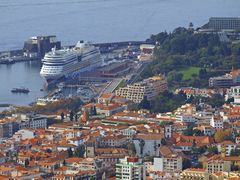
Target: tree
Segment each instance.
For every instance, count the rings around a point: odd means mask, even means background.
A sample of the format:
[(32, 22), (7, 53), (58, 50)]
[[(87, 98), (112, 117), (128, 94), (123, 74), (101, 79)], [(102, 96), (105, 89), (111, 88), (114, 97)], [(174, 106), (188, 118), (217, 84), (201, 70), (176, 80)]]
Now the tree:
[(149, 109), (147, 110), (151, 109), (150, 102), (151, 101), (148, 101), (146, 96), (144, 96), (143, 100), (139, 103), (138, 108), (139, 109)]
[(76, 123), (78, 120), (78, 115), (76, 113), (74, 117), (75, 121)]
[(230, 98), (226, 101), (227, 104), (231, 104), (229, 103), (234, 102), (234, 98), (232, 98), (234, 97)]
[(230, 156), (239, 156), (240, 154), (240, 150), (238, 149), (233, 150), (233, 148), (230, 153)]
[(97, 115), (96, 105), (95, 107), (94, 105), (93, 110), (93, 115)]
[(63, 116), (65, 116), (63, 112), (61, 114), (61, 121), (63, 121), (65, 117)]
[(200, 69), (199, 74), (200, 75), (198, 75), (200, 79), (203, 79), (207, 77), (207, 72), (205, 68), (204, 69)]
[(171, 92), (165, 91), (161, 93), (156, 97), (156, 98), (150, 101), (151, 107), (151, 111), (156, 112), (161, 112), (159, 113), (168, 112), (175, 110), (180, 106), (184, 104), (185, 104), (186, 100), (186, 95), (183, 93), (174, 94)]
[(160, 127), (164, 128), (165, 126), (172, 125), (174, 123), (171, 121), (161, 121), (159, 125)]
[(194, 129), (193, 131), (193, 135), (196, 136), (204, 136), (204, 132), (202, 132), (202, 131), (198, 129)]
[(29, 165), (29, 159), (26, 159), (24, 163), (24, 166), (26, 169)]
[(223, 131), (218, 130), (214, 135), (214, 138), (215, 142), (219, 143), (224, 141), (224, 135)]
[(71, 111), (69, 117), (71, 122), (72, 120), (73, 122), (74, 116), (74, 115), (73, 111)]
[(165, 139), (163, 137), (161, 140), (161, 144), (163, 145), (167, 145), (167, 143)]
[(72, 157), (73, 156), (73, 152), (71, 148), (70, 147), (67, 151), (68, 153), (68, 157)]
[(191, 161), (188, 159), (183, 159), (183, 170), (191, 167)]
[(218, 150), (216, 146), (212, 146), (208, 148), (207, 151), (212, 154), (218, 154)]
[(142, 139), (138, 140), (140, 141), (139, 144), (140, 150), (140, 154), (143, 155), (143, 149), (145, 145), (145, 141)]
[[(162, 32), (156, 35), (152, 35), (149, 42), (157, 43), (157, 47), (154, 51), (154, 61), (139, 75), (143, 78), (146, 78), (152, 76), (157, 73), (163, 73), (168, 74), (172, 72), (170, 71), (175, 71), (175, 74), (181, 73), (181, 68), (192, 66), (202, 68), (204, 70), (200, 71), (198, 78), (193, 81), (186, 81), (179, 76), (180, 81), (175, 83), (171, 83), (170, 85), (175, 86), (179, 85), (179, 83), (183, 83), (184, 86), (193, 86), (192, 84), (197, 86), (208, 87), (207, 80), (211, 72), (223, 72), (223, 69), (231, 69), (231, 66), (238, 67), (240, 66), (238, 62), (239, 57), (240, 53), (240, 44), (234, 44), (221, 42), (217, 34), (198, 34), (194, 33), (193, 28), (193, 24), (189, 22), (189, 27), (188, 29), (180, 27), (175, 29), (172, 33)], [(175, 77), (170, 74), (170, 79), (175, 79)], [(205, 75), (205, 69), (210, 70)]]
[(198, 149), (199, 154), (202, 154), (206, 152), (207, 148), (206, 146), (203, 146), (199, 148)]
[(213, 107), (221, 107), (225, 102), (224, 97), (222, 95), (218, 94), (215, 94), (210, 98), (205, 99), (207, 100), (206, 104), (207, 103)]
[(131, 155), (135, 155), (136, 153), (136, 149), (134, 144), (131, 140), (129, 143), (128, 141), (127, 147), (130, 154)]
[(85, 145), (81, 144), (83, 145), (79, 145), (76, 149), (75, 154), (74, 152), (74, 156), (80, 157), (84, 157), (85, 149)]
[(157, 148), (157, 144), (155, 140), (154, 143), (154, 150), (156, 153), (158, 146)]
[(230, 129), (225, 129), (227, 130), (222, 131), (224, 130), (219, 130), (214, 134), (214, 138), (215, 142), (219, 143), (224, 141), (225, 140), (231, 140), (232, 138), (232, 133)]
[(194, 135), (193, 134), (193, 131), (194, 123), (188, 123), (187, 129), (183, 131), (183, 135), (190, 136)]

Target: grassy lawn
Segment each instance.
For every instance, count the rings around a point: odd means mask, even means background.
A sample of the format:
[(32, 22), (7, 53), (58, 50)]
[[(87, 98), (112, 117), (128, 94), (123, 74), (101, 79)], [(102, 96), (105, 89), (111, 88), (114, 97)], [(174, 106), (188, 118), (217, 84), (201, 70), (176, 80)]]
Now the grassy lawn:
[(187, 80), (191, 79), (193, 74), (194, 74), (198, 75), (201, 68), (197, 67), (190, 67), (182, 69), (178, 72), (183, 74), (183, 80)]

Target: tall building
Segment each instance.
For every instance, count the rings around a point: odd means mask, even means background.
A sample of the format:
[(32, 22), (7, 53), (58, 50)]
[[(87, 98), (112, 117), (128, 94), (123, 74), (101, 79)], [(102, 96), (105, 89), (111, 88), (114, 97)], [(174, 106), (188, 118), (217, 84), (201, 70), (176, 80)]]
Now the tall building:
[(146, 96), (147, 100), (151, 100), (159, 94), (159, 93), (164, 91), (168, 89), (167, 82), (164, 76), (160, 76), (160, 75), (158, 76), (154, 76), (150, 78), (146, 79), (143, 80), (143, 81), (136, 83), (132, 85), (128, 85), (127, 87), (120, 88), (117, 90), (116, 91), (116, 95), (119, 96), (125, 97), (125, 98), (130, 100), (136, 103), (140, 103)]
[(124, 159), (120, 159), (120, 162), (116, 164), (116, 180), (145, 180), (146, 178), (146, 168), (145, 166), (138, 157), (125, 157)]
[(16, 115), (15, 117), (3, 119), (0, 119), (0, 138), (7, 138), (12, 137), (14, 133), (21, 129), (29, 128), (33, 129), (42, 128), (47, 128), (47, 119), (45, 116), (37, 115)]
[(171, 148), (167, 146), (163, 145), (162, 147), (161, 145), (159, 152), (160, 152), (160, 156), (158, 157), (154, 157), (153, 168), (154, 171), (169, 172), (183, 171), (182, 170), (183, 157), (181, 155)]
[(225, 74), (225, 75), (214, 77), (209, 78), (209, 85), (210, 87), (219, 88), (228, 88), (232, 86), (235, 86), (240, 84), (240, 69), (236, 69), (232, 68), (232, 71), (231, 69), (230, 73)]
[(6, 121), (0, 121), (0, 138), (7, 138), (12, 136), (13, 134), (13, 126), (12, 122)]
[(181, 171), (182, 169), (182, 157), (177, 155), (178, 154), (171, 154), (167, 156), (154, 158), (154, 168), (160, 171), (165, 172), (174, 172), (178, 170)]
[(239, 30), (240, 28), (240, 17), (211, 17), (209, 20), (208, 27), (209, 29), (220, 30)]
[(227, 88), (233, 86), (233, 80), (232, 76), (228, 75), (222, 75), (224, 76), (212, 77), (209, 79), (209, 85), (210, 87), (219, 88)]

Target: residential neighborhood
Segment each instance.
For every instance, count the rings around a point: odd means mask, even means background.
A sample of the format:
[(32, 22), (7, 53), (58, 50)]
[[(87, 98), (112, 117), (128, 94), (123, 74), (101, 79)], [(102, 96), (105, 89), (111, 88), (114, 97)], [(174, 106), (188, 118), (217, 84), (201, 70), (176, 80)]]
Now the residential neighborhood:
[[(240, 177), (239, 171), (240, 167), (240, 126), (239, 122), (240, 116), (240, 107), (235, 101), (216, 107), (200, 102), (196, 104), (187, 103), (170, 112), (164, 113), (155, 113), (145, 109), (131, 110), (132, 101), (113, 93), (107, 93), (100, 96), (97, 102), (85, 104), (80, 108), (76, 118), (71, 118), (69, 112), (62, 116), (58, 114), (13, 114), (0, 120), (1, 149), (0, 160), (0, 179), (50, 179), (54, 180), (77, 179), (190, 179), (231, 179)], [(198, 90), (191, 94), (205, 97), (209, 94), (223, 94), (231, 91), (231, 89)], [(181, 90), (186, 96), (190, 93), (186, 88)], [(230, 97), (239, 98), (233, 95)]]

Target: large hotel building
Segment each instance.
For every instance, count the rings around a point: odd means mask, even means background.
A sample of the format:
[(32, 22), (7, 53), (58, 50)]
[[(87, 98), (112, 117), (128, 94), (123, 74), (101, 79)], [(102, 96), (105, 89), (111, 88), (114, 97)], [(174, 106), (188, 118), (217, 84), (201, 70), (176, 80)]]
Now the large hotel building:
[(238, 17), (211, 17), (209, 20), (208, 27), (209, 25), (209, 29), (220, 30), (236, 30), (240, 29), (240, 18)]
[(168, 89), (167, 82), (165, 78), (165, 77), (158, 75), (160, 76), (154, 76), (132, 85), (128, 85), (127, 87), (119, 88), (116, 92), (115, 91), (116, 95), (124, 97), (136, 103), (140, 103), (146, 96), (147, 100), (151, 100), (159, 94), (159, 93), (164, 91)]

